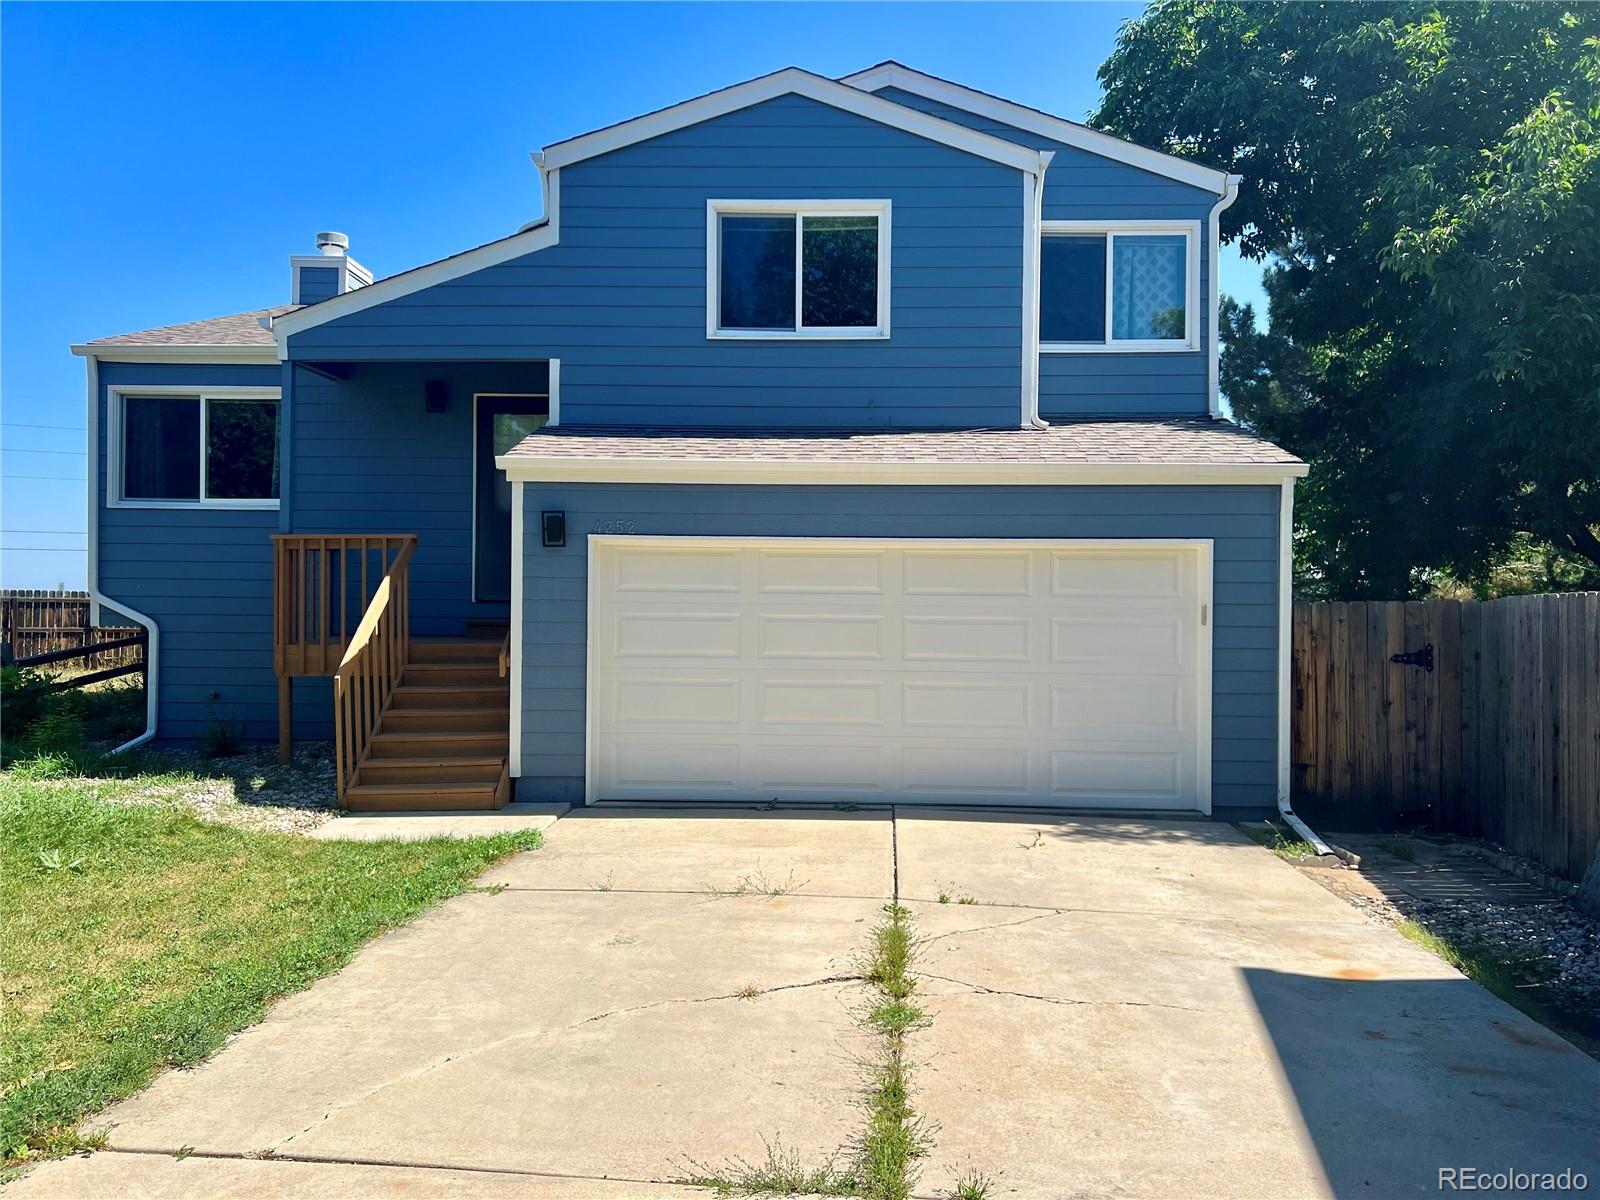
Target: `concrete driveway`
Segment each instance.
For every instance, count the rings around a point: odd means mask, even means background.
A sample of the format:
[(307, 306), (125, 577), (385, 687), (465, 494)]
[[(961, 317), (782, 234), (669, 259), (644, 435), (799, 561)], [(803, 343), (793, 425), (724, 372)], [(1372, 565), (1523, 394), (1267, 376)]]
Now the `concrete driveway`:
[(921, 934), (919, 995), (933, 1022), (912, 1036), (916, 1106), (934, 1132), (917, 1194), (944, 1196), (966, 1170), (991, 1178), (990, 1196), (1261, 1197), (1438, 1194), (1439, 1168), (1583, 1170), (1596, 1188), (1600, 1066), (1225, 826), (1195, 822), (1099, 820), (922, 811), (814, 813), (613, 809), (568, 815), (547, 831), (547, 847), (502, 864), (472, 893), (373, 943), (344, 971), (285, 1001), (200, 1069), (174, 1073), (107, 1113), (109, 1151), (43, 1166), (8, 1191), (26, 1197), (688, 1197), (700, 1192), (670, 1182), (781, 1147), (808, 1164), (845, 1154), (861, 1125), (862, 1065), (874, 1046), (857, 1021), (868, 997), (853, 964), (884, 904), (898, 896)]

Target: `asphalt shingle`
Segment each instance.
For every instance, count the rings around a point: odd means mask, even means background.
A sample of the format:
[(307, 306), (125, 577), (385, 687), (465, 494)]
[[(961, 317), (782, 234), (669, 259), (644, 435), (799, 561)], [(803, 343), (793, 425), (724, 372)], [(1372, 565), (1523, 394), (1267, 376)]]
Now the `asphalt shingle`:
[(92, 347), (131, 346), (172, 346), (193, 345), (216, 346), (272, 346), (275, 340), (271, 332), (260, 325), (262, 317), (277, 317), (301, 307), (297, 305), (283, 305), (152, 329), (100, 338), (87, 344)]

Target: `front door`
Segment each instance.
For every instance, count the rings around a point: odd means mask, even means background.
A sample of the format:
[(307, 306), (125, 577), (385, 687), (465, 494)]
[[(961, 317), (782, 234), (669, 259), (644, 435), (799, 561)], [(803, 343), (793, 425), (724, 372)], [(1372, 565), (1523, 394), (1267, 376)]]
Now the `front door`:
[(511, 485), (493, 461), (548, 421), (548, 398), (543, 395), (522, 395), (479, 395), (474, 397), (474, 541), (473, 570), (474, 601), (482, 602), (508, 602), (510, 597), (511, 525)]

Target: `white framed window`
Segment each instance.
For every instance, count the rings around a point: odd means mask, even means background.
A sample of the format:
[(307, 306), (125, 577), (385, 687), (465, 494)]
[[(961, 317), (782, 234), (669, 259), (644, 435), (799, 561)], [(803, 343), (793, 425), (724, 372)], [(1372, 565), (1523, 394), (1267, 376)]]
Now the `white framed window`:
[(734, 339), (883, 339), (890, 335), (890, 200), (710, 200), (707, 204), (707, 337)]
[(1043, 221), (1039, 279), (1041, 352), (1049, 353), (1199, 351), (1200, 222), (1127, 220), (1115, 222)]
[(109, 392), (106, 507), (260, 509), (278, 509), (281, 471), (281, 394), (278, 388), (201, 388), (142, 386), (113, 388)]

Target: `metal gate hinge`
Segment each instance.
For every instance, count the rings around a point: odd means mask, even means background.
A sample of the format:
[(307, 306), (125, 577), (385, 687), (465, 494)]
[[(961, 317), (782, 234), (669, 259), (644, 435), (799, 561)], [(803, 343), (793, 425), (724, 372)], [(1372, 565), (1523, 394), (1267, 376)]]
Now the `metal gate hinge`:
[(1400, 665), (1419, 666), (1431, 673), (1434, 669), (1434, 647), (1432, 643), (1427, 643), (1421, 650), (1395, 654), (1390, 657), (1391, 663)]

